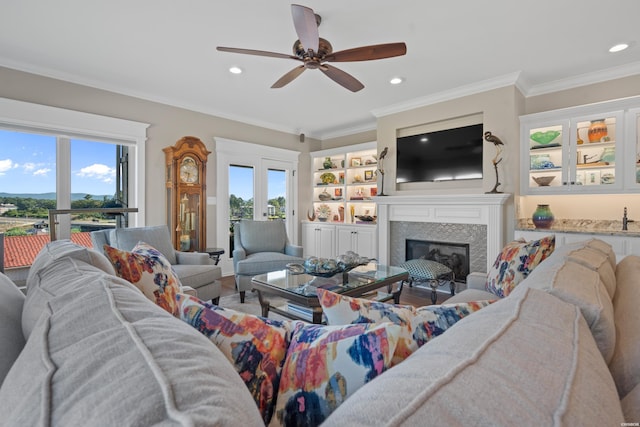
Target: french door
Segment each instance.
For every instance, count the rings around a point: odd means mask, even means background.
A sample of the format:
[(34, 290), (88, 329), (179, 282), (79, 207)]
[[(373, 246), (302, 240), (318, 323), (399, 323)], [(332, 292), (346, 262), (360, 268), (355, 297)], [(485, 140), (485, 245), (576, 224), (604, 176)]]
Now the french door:
[(297, 201), (297, 180), (296, 171), (299, 152), (216, 138), (217, 172), (217, 246), (225, 249), (226, 256), (222, 257), (221, 264), (223, 275), (232, 274), (233, 225), (243, 219), (249, 219), (261, 221), (280, 220), (285, 222), (288, 236), (291, 242), (297, 242), (298, 227), (295, 213)]

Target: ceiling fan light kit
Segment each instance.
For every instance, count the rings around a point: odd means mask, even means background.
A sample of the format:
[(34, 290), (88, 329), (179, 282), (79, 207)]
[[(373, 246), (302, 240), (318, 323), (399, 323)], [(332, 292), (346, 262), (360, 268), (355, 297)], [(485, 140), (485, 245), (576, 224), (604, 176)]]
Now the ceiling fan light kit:
[(406, 46), (404, 42), (383, 44), (359, 47), (333, 53), (331, 42), (319, 37), (318, 28), (322, 18), (307, 7), (292, 3), (291, 7), (294, 25), (298, 38), (293, 47), (293, 55), (289, 55), (272, 52), (219, 46), (216, 50), (227, 52), (279, 58), (293, 59), (302, 62), (302, 64), (288, 72), (273, 84), (271, 88), (280, 88), (290, 83), (307, 69), (318, 69), (328, 77), (334, 81), (352, 92), (356, 92), (364, 88), (363, 84), (351, 75), (326, 63), (331, 62), (349, 62), (374, 60), (400, 56), (406, 54)]

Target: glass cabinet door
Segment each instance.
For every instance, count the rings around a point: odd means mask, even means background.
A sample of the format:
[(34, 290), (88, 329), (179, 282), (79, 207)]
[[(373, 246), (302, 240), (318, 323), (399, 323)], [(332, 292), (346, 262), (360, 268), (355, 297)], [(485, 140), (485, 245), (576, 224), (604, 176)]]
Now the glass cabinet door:
[(544, 123), (540, 126), (532, 126), (526, 130), (527, 147), (528, 151), (527, 159), (522, 166), (524, 170), (528, 171), (526, 175), (526, 192), (534, 194), (560, 190), (569, 180), (568, 170), (565, 166), (568, 155), (569, 139), (569, 121), (555, 121), (557, 122)]
[(584, 186), (584, 192), (590, 192), (591, 190), (608, 191), (613, 188), (620, 188), (622, 184), (622, 176), (617, 172), (621, 169), (618, 160), (622, 160), (622, 148), (618, 141), (618, 136), (622, 136), (624, 132), (620, 125), (622, 121), (621, 113), (616, 112), (597, 116), (581, 118), (572, 121), (572, 132), (576, 134), (573, 143), (570, 178), (569, 182), (576, 186)]

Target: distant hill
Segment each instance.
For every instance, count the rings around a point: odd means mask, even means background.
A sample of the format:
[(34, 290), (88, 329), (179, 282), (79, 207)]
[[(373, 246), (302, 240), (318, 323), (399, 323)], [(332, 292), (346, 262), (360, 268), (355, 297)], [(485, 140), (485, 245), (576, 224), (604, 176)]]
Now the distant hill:
[[(30, 198), (34, 199), (43, 200), (56, 200), (56, 193), (52, 192), (46, 193), (27, 193), (25, 194), (0, 192), (0, 197)], [(83, 200), (88, 193), (71, 193), (71, 201)], [(103, 201), (105, 197), (110, 198), (114, 197), (111, 195), (91, 195), (93, 200)]]

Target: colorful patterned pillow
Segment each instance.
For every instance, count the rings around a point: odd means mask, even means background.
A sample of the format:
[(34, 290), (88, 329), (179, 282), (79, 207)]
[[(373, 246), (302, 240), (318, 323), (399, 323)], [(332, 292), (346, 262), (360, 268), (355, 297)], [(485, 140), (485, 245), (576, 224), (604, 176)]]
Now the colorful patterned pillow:
[(389, 323), (376, 325), (364, 324), (337, 326), (311, 325), (298, 321), (294, 327), (291, 340), (282, 372), (275, 413), (270, 425), (303, 426), (312, 426), (321, 424), (333, 411), (358, 389), (388, 369), (396, 346), (400, 327)]
[(161, 253), (151, 246), (143, 242), (139, 242), (131, 252), (117, 249), (104, 244), (104, 253), (113, 265), (117, 275), (133, 284), (149, 299), (173, 315), (177, 314), (176, 294), (180, 292), (181, 284), (167, 259)]
[(243, 313), (206, 303), (193, 296), (178, 293), (179, 318), (197, 329), (211, 340), (222, 352), (233, 365), (247, 386), (259, 409), (266, 425), (271, 420), (275, 406), (282, 368), (288, 346), (290, 333), (292, 326), (290, 322), (283, 322)]
[(392, 365), (397, 365), (432, 338), (442, 333), (449, 327), (465, 316), (488, 305), (494, 301), (483, 301), (446, 305), (435, 305), (423, 307), (417, 309), (412, 306), (395, 305), (341, 295), (324, 289), (318, 289), (317, 292), (320, 303), (330, 325), (339, 325), (361, 323), (374, 323), (391, 322), (401, 327), (398, 343), (393, 358)]
[(538, 240), (528, 242), (520, 241), (514, 241), (506, 245), (496, 259), (487, 276), (486, 290), (502, 298), (508, 296), (519, 283), (527, 277), (534, 268), (554, 251), (555, 245), (555, 235), (550, 235)]

